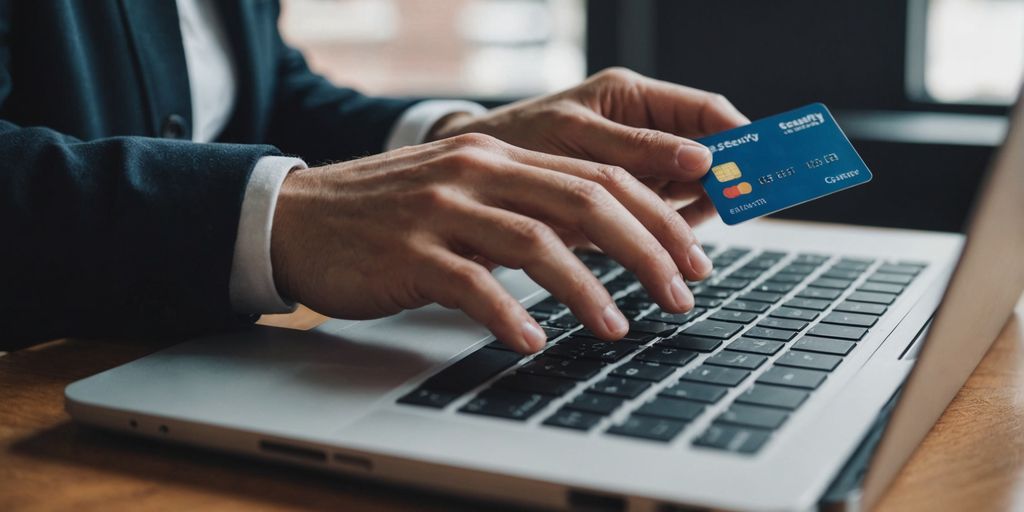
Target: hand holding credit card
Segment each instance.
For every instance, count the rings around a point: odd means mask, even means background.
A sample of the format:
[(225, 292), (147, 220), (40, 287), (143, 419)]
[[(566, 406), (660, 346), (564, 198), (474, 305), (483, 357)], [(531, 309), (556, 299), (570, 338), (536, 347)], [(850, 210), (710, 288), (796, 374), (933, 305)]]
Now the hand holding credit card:
[(724, 222), (731, 225), (765, 215), (870, 181), (872, 175), (826, 107), (820, 102), (754, 121), (750, 124), (696, 140), (713, 151), (712, 169), (700, 180)]

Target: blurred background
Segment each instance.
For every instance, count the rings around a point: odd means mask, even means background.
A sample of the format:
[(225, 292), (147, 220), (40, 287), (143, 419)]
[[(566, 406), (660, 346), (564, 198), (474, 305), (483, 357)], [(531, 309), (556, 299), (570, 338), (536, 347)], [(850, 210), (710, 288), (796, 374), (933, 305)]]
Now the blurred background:
[(820, 100), (830, 107), (876, 176), (870, 184), (781, 213), (781, 217), (948, 231), (960, 230), (985, 165), (1005, 133), (1007, 113), (1017, 94), (1024, 72), (1024, 0), (778, 0), (770, 2), (739, 0), (283, 0), (282, 32), (289, 43), (303, 50), (312, 67), (333, 80), (373, 94), (470, 98), (490, 106), (571, 86), (592, 72), (618, 64), (648, 75), (725, 94), (752, 119)]

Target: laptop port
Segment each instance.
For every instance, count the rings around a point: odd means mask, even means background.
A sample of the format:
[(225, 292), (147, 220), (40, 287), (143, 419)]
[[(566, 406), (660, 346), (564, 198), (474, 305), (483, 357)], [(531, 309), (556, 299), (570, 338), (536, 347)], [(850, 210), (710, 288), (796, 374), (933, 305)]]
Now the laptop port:
[(568, 500), (570, 507), (574, 510), (593, 512), (620, 512), (626, 510), (626, 502), (624, 498), (617, 496), (598, 494), (587, 491), (577, 490), (570, 490), (568, 493)]
[(261, 440), (259, 446), (262, 451), (281, 456), (315, 462), (326, 462), (327, 457), (324, 451), (311, 448), (298, 446), (274, 441)]

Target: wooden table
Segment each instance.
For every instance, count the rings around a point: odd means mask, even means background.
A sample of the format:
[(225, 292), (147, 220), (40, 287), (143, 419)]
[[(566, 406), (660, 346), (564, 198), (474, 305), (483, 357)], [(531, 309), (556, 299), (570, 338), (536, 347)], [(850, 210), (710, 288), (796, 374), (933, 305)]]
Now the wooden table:
[[(334, 476), (103, 432), (73, 424), (63, 409), (63, 389), (68, 383), (137, 358), (163, 347), (159, 344), (148, 344), (62, 340), (0, 357), (0, 510), (131, 510), (262, 509), (287, 510), (321, 509), (390, 511), (407, 510), (481, 510), (481, 505)], [(1024, 300), (997, 341), (900, 475), (879, 508), (883, 510), (901, 511), (914, 510), (1024, 510)], [(317, 315), (307, 311), (266, 321), (277, 325), (308, 326), (317, 323)]]

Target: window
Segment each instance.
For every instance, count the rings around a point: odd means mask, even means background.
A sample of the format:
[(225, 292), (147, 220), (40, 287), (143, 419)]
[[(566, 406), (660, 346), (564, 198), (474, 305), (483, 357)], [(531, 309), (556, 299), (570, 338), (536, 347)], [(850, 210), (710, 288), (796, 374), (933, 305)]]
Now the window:
[(548, 92), (572, 85), (584, 77), (584, 0), (283, 0), (281, 29), (286, 42), (302, 50), (313, 68), (335, 82), (376, 94), (473, 97), (477, 98), (522, 96)]
[(1024, 73), (1024, 0), (911, 0), (910, 5), (908, 40), (908, 92), (914, 99), (940, 103), (1006, 105), (1015, 101)]

